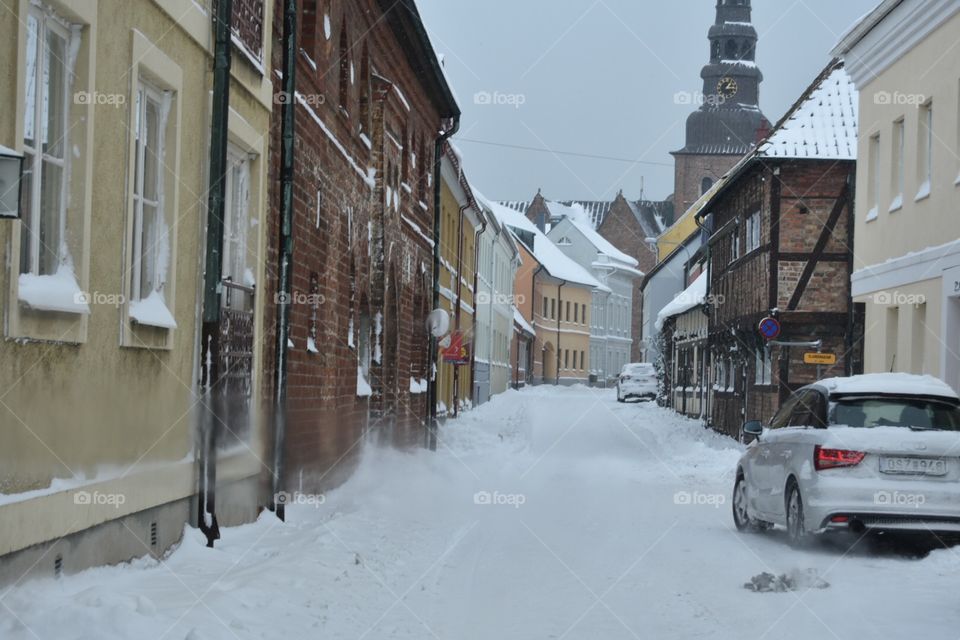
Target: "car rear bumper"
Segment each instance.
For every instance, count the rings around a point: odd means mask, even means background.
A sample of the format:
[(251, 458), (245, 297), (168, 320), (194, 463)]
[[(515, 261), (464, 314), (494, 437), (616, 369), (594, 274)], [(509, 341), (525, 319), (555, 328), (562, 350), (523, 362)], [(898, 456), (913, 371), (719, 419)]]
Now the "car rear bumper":
[[(808, 526), (826, 530), (839, 529), (960, 533), (960, 487), (957, 483), (914, 479), (897, 482), (881, 478), (868, 478), (832, 477), (827, 472), (817, 474), (817, 480), (809, 485), (804, 497), (805, 517)], [(838, 516), (846, 519), (840, 522), (832, 521)]]

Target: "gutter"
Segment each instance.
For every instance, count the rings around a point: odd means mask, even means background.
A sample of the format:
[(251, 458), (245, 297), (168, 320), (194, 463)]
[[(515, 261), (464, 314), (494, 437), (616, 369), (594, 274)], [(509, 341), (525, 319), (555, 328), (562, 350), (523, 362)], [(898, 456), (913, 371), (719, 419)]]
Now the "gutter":
[[(279, 279), (277, 291), (282, 300), (289, 300), (292, 292), (293, 224), (295, 156), (296, 67), (297, 63), (297, 0), (285, 0), (283, 19), (283, 90), (288, 99), (282, 104), (281, 147), (281, 206), (278, 266)], [(285, 519), (285, 504), (276, 498), (283, 492), (284, 451), (287, 421), (287, 380), (287, 348), (290, 320), (290, 304), (277, 304), (275, 394), (275, 421), (274, 464), (272, 479), (272, 495), (270, 503), (281, 522)]]

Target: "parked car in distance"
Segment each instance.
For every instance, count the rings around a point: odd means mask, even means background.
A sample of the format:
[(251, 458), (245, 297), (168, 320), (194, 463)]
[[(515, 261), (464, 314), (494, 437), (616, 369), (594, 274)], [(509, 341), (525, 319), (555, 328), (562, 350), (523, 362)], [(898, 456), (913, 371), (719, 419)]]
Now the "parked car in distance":
[(656, 371), (653, 365), (648, 363), (632, 363), (624, 366), (617, 380), (617, 401), (623, 403), (630, 399), (649, 400), (656, 400), (658, 389)]
[(738, 463), (733, 499), (733, 517), (738, 530), (763, 530), (777, 524), (786, 527), (791, 545), (800, 546), (814, 535), (832, 531), (930, 532), (954, 536), (960, 532), (960, 398), (947, 384), (933, 377), (901, 374), (874, 374), (843, 378), (826, 379), (796, 391), (766, 426), (756, 421), (745, 423), (743, 433), (756, 437)]

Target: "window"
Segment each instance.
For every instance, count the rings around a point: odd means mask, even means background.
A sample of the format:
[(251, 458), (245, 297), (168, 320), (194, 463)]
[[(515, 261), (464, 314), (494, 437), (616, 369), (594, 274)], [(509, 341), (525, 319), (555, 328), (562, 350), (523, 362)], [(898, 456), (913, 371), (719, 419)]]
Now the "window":
[(703, 177), (701, 184), (701, 195), (705, 194), (713, 187), (714, 181), (711, 177)]
[(894, 123), (893, 136), (893, 166), (892, 184), (894, 192), (894, 196), (890, 206), (890, 211), (895, 211), (903, 207), (903, 202), (905, 171), (905, 120), (902, 118)]
[(771, 421), (770, 426), (771, 429), (777, 429), (785, 427), (789, 424), (792, 415), (800, 399), (800, 395), (794, 395), (788, 399), (776, 414)]
[(564, 353), (564, 367), (565, 369), (569, 369), (570, 359), (570, 350), (565, 348)]
[(740, 258), (740, 244), (739, 227), (735, 227), (730, 235), (730, 261), (731, 263)]
[(360, 78), (361, 85), (360, 90), (360, 131), (369, 136), (372, 130), (371, 119), (371, 81), (369, 55), (366, 44), (364, 44), (361, 61)]
[[(162, 210), (164, 185), (162, 172), (165, 121), (165, 114), (169, 109), (170, 96), (141, 82), (136, 95), (133, 132), (135, 139), (135, 171), (133, 183), (134, 216), (131, 299), (134, 303), (145, 300), (156, 293), (162, 297), (166, 282), (169, 259), (169, 230)], [(147, 318), (135, 318), (141, 321)]]
[(765, 347), (755, 352), (755, 385), (768, 385), (772, 384), (772, 367), (771, 354), (769, 348)]
[(66, 254), (66, 180), (69, 173), (69, 84), (71, 71), (66, 66), (73, 37), (69, 29), (50, 14), (32, 5), (27, 20), (26, 79), (24, 123), (24, 171), (21, 189), (23, 201), (23, 224), (21, 235), (20, 273), (52, 276), (70, 258)]
[(586, 325), (587, 323), (587, 308), (586, 304), (582, 304), (581, 307), (581, 312), (582, 324)]
[(550, 303), (551, 301), (550, 310), (551, 308), (550, 318), (552, 319), (556, 319), (556, 300), (555, 298), (551, 298)]
[(867, 222), (877, 218), (880, 195), (880, 177), (879, 173), (880, 153), (880, 136), (878, 132), (869, 138), (869, 153), (867, 169), (868, 173), (868, 191), (867, 195), (868, 199), (868, 212), (866, 218)]
[[(246, 287), (254, 287), (256, 283), (250, 264), (247, 239), (250, 226), (250, 161), (246, 154), (231, 148), (228, 153), (228, 166), (225, 178), (225, 200), (224, 239), (222, 269), (223, 278)], [(234, 308), (248, 309), (253, 297), (245, 291), (224, 289), (225, 304)]]
[(918, 149), (919, 153), (917, 165), (918, 169), (918, 181), (920, 185), (916, 198), (918, 200), (928, 197), (931, 192), (934, 134), (933, 105), (932, 101), (927, 103), (920, 108), (919, 141)]
[(347, 36), (346, 21), (345, 17), (341, 31), (339, 45), (339, 106), (344, 113), (348, 113), (349, 101), (349, 89), (351, 78), (351, 73), (349, 55), (349, 50)]
[(579, 319), (579, 306), (578, 304), (574, 304), (574, 323), (575, 323), (579, 324), (580, 320)]
[(746, 253), (759, 249), (761, 245), (761, 213), (758, 211), (752, 215), (747, 219), (746, 236)]
[(581, 349), (580, 356), (581, 361), (580, 359), (581, 364), (580, 368), (581, 370), (585, 370), (586, 369), (585, 362), (585, 352)]
[(566, 310), (565, 318), (566, 322), (570, 322), (571, 314), (571, 305), (570, 301), (567, 301), (565, 306)]
[(300, 21), (300, 37), (301, 49), (313, 60), (316, 54), (317, 28), (317, 0), (303, 0), (302, 11), (302, 15)]
[(549, 308), (548, 299), (545, 295), (543, 298), (543, 306), (541, 310), (541, 316), (545, 318), (549, 317), (548, 316), (548, 310)]
[(577, 355), (578, 357), (577, 351), (573, 351), (573, 365), (572, 370), (577, 370), (578, 369), (577, 364)]

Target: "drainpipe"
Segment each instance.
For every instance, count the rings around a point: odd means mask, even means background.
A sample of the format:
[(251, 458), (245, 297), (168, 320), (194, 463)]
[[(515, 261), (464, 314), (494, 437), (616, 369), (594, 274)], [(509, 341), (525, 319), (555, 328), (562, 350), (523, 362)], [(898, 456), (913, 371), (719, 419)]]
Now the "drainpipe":
[(207, 538), (207, 547), (213, 547), (220, 534), (215, 511), (217, 441), (220, 428), (218, 410), (223, 400), (221, 392), (223, 384), (219, 373), (221, 300), (222, 256), (224, 229), (225, 181), (230, 90), (232, 0), (220, 0), (216, 10), (210, 157), (205, 269), (203, 284), (203, 304), (201, 350), (203, 357), (201, 384), (206, 401), (202, 428), (200, 493), (198, 504), (198, 526)]
[[(708, 313), (705, 349), (706, 358), (705, 367), (708, 372), (712, 370), (713, 355), (712, 350), (712, 335), (710, 329), (713, 311), (709, 305), (712, 271), (712, 246), (711, 238), (707, 237), (705, 258), (706, 264), (706, 288), (705, 301), (707, 305)], [(702, 411), (705, 426), (712, 426), (712, 385), (709, 385), (709, 376), (705, 379), (708, 384), (708, 388), (704, 394), (705, 400)], [(702, 216), (696, 215), (693, 220), (702, 231), (709, 232), (704, 225)]]
[[(536, 289), (535, 285), (537, 276), (546, 268), (541, 263), (531, 276), (531, 294), (536, 296)], [(534, 339), (531, 351), (531, 355), (535, 358), (535, 352), (537, 344), (537, 328), (536, 315), (534, 311), (533, 327), (534, 329)], [(545, 366), (546, 362), (541, 346), (541, 384), (545, 384)], [(535, 372), (535, 366), (533, 367), (534, 371), (530, 371), (531, 378)], [(546, 309), (544, 309), (541, 315), (545, 318), (545, 313)], [(542, 297), (542, 289), (539, 297)], [(536, 299), (533, 304), (536, 304)]]
[[(460, 332), (461, 322), (462, 284), (463, 224), (465, 211), (470, 208), (469, 204), (459, 208), (458, 215), (458, 230), (456, 275), (456, 296), (454, 312), (455, 316), (455, 331)], [(458, 418), (459, 408), (459, 374), (460, 366), (458, 363), (454, 368), (453, 390), (454, 418)]]
[(560, 380), (561, 348), (561, 323), (563, 302), (562, 295), (562, 289), (568, 282), (563, 280), (557, 289), (558, 300), (557, 331), (557, 354), (556, 358), (557, 362), (557, 368), (555, 386), (559, 386)]
[(496, 301), (493, 295), (496, 286), (495, 277), (496, 249), (499, 238), (502, 232), (502, 227), (494, 237), (493, 248), (492, 246), (490, 261), (490, 271), (492, 280), (490, 288), (491, 292), (491, 301), (489, 314), (488, 331), (488, 345), (490, 345), (490, 359), (488, 379), (488, 383), (489, 387), (488, 392), (492, 397), (492, 388), (493, 360), (492, 356), (493, 352), (493, 344), (492, 340), (494, 331), (493, 329), (494, 309)]
[[(443, 131), (435, 142), (434, 157), (434, 194), (433, 249), (433, 283), (432, 302), (433, 309), (439, 309), (440, 302), (441, 194), (441, 177), (443, 145), (450, 138), (460, 129), (460, 115), (454, 117), (450, 128)], [(431, 334), (429, 346), (428, 410), (427, 448), (433, 451), (437, 448), (437, 378), (436, 374), (439, 339)]]
[(474, 278), (473, 282), (474, 296), (474, 310), (472, 328), (472, 333), (474, 337), (474, 343), (471, 355), (470, 380), (471, 390), (475, 389), (476, 350), (477, 322), (478, 311), (477, 296), (479, 288), (479, 263), (480, 237), (485, 231), (487, 226), (486, 217), (481, 215), (481, 227), (479, 231), (475, 231), (474, 258)]
[[(285, 0), (283, 24), (283, 90), (286, 99), (281, 108), (281, 216), (279, 233), (278, 278), (277, 292), (279, 301), (289, 301), (292, 294), (292, 276), (293, 239), (292, 230), (294, 198), (295, 132), (297, 29), (297, 0)], [(284, 453), (287, 422), (287, 346), (289, 338), (290, 304), (277, 304), (277, 324), (275, 349), (276, 361), (274, 398), (275, 402), (275, 434), (271, 505), (280, 521), (285, 520), (285, 503), (276, 497), (284, 490), (283, 478), (285, 458)]]

